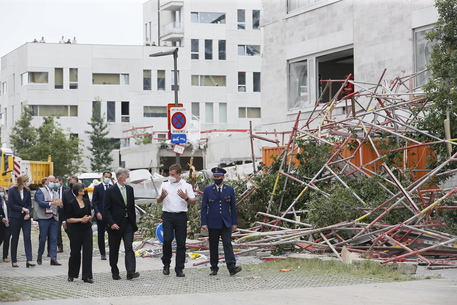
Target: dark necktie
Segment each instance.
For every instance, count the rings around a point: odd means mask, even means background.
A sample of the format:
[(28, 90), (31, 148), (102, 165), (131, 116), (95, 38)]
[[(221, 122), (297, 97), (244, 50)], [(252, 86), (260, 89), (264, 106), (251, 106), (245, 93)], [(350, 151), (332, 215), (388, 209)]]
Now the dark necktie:
[(221, 194), (221, 187), (218, 187), (218, 193)]

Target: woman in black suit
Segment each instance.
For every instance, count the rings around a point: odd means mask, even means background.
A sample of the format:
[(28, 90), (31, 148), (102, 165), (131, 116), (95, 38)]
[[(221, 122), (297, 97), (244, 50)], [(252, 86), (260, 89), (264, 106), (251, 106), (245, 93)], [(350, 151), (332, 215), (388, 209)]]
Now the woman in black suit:
[(65, 217), (67, 222), (71, 224), (71, 230), (69, 230), (70, 244), (70, 256), (68, 266), (68, 281), (73, 282), (74, 278), (78, 278), (80, 266), (81, 266), (81, 246), (82, 248), (82, 281), (89, 283), (93, 283), (92, 263), (93, 239), (91, 217), (91, 205), (88, 196), (84, 196), (85, 192), (85, 185), (81, 183), (75, 183), (72, 188), (73, 193), (76, 197), (65, 206)]
[(28, 187), (29, 183), (29, 177), (26, 175), (20, 175), (17, 179), (17, 183), (8, 190), (9, 199), (7, 204), (8, 208), (11, 233), (11, 261), (13, 267), (18, 267), (17, 260), (17, 251), (20, 231), (22, 228), (24, 242), (24, 246), (27, 260), (26, 267), (35, 266), (32, 262), (31, 228), (31, 222), (30, 213), (32, 206), (30, 191)]

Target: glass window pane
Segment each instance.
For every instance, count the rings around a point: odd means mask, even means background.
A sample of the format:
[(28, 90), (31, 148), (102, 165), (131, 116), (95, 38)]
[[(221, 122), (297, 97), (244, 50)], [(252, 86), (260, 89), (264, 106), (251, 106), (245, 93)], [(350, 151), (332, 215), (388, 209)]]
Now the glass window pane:
[(238, 55), (243, 56), (245, 55), (245, 45), (238, 45)]
[(143, 70), (143, 90), (151, 90), (151, 70)]
[(94, 84), (113, 85), (119, 85), (120, 83), (120, 75), (118, 74), (107, 74), (97, 73), (93, 73), (92, 78), (92, 83)]
[(214, 123), (213, 105), (213, 103), (205, 103), (205, 123)]
[(260, 56), (260, 46), (258, 45), (247, 45), (246, 48), (246, 55), (251, 56)]
[(227, 103), (219, 103), (219, 123), (227, 123)]
[(205, 40), (205, 59), (207, 60), (211, 60), (212, 58), (212, 49), (213, 49), (212, 45), (213, 41), (211, 40)]
[(108, 101), (107, 104), (107, 121), (110, 122), (115, 122), (115, 102), (113, 101)]
[(200, 117), (200, 107), (199, 109), (200, 104), (198, 103), (193, 102), (192, 104), (191, 102), (191, 112), (192, 116), (193, 116), (199, 119)]
[(224, 24), (226, 23), (225, 18), (225, 14), (223, 13), (216, 13), (200, 12), (199, 15), (199, 22), (202, 23), (222, 24)]
[(238, 117), (241, 118), (246, 118), (246, 108), (244, 107), (239, 107), (238, 110)]
[(129, 115), (129, 102), (127, 102), (123, 101), (121, 104), (121, 115)]
[(121, 81), (121, 85), (129, 85), (129, 74), (121, 74), (120, 77)]
[(200, 76), (198, 75), (192, 75), (191, 78), (191, 85), (194, 86), (199, 86), (199, 80)]
[(260, 29), (260, 10), (253, 10), (252, 13), (252, 28), (255, 29)]
[(71, 68), (69, 69), (70, 75), (70, 89), (78, 89), (78, 69), (76, 68)]
[(416, 73), (423, 71), (425, 72), (419, 74), (415, 79), (415, 86), (420, 86), (424, 85), (431, 76), (431, 70), (424, 71), (429, 63), (430, 57), (431, 52), (433, 47), (437, 42), (428, 40), (425, 37), (426, 33), (433, 30), (431, 27), (427, 29), (414, 30), (414, 68)]
[(70, 116), (72, 116), (77, 117), (78, 115), (78, 106), (70, 106)]
[(219, 40), (219, 60), (226, 60), (226, 40)]
[(167, 117), (167, 107), (163, 106), (144, 106), (144, 117)]
[(240, 22), (245, 22), (245, 10), (243, 9), (238, 9), (237, 12), (237, 19), (238, 17), (237, 21)]
[(308, 102), (307, 69), (307, 61), (300, 61), (302, 62), (293, 63), (289, 65), (289, 93), (288, 108), (289, 110), (294, 109), (304, 108), (306, 103)]
[(157, 73), (157, 90), (165, 90), (165, 70), (158, 70)]
[(191, 52), (199, 52), (199, 40), (197, 39), (191, 39)]
[(198, 23), (199, 18), (198, 17), (198, 13), (196, 12), (191, 12), (191, 22), (194, 23)]
[(68, 116), (68, 106), (64, 105), (52, 105), (54, 106), (46, 105), (40, 105), (40, 111), (39, 109), (40, 114), (38, 115), (43, 116), (49, 116), (53, 115), (60, 116)]
[(99, 119), (101, 116), (101, 102), (99, 101), (93, 101), (92, 104), (92, 116), (95, 118)]
[(48, 83), (48, 73), (46, 72), (28, 72), (28, 83)]
[(246, 85), (246, 72), (238, 72), (238, 85)]
[(256, 108), (252, 107), (253, 108), (247, 108), (247, 118), (258, 118), (262, 117), (260, 115), (260, 108)]
[(55, 89), (63, 89), (63, 68), (55, 68)]
[(261, 92), (261, 73), (259, 72), (253, 72), (253, 92)]

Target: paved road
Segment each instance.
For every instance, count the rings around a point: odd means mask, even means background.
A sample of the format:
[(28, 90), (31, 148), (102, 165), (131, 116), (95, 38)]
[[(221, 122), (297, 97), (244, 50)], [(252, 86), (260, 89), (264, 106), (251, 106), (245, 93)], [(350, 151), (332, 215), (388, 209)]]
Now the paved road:
[[(265, 272), (252, 266), (260, 261), (257, 257), (250, 256), (239, 257), (239, 262), (243, 267), (243, 272), (231, 277), (225, 268), (221, 268), (218, 277), (209, 277), (209, 266), (193, 266), (194, 261), (189, 259), (185, 270), (186, 278), (178, 278), (173, 275), (165, 276), (161, 274), (162, 265), (159, 257), (137, 258), (137, 270), (142, 274), (139, 278), (129, 281), (125, 279), (125, 270), (121, 281), (112, 281), (110, 273), (110, 268), (107, 261), (101, 261), (98, 255), (98, 251), (94, 251), (93, 269), (95, 284), (84, 283), (79, 279), (72, 283), (66, 282), (68, 251), (58, 257), (63, 266), (49, 266), (49, 260), (44, 260), (43, 265), (25, 269), (25, 257), (19, 258), (20, 268), (12, 268), (10, 263), (0, 263), (0, 287), (14, 287), (27, 297), (27, 301), (3, 304), (51, 305), (122, 304), (187, 304), (210, 305), (253, 304), (317, 304), (321, 305), (334, 304), (342, 305), (357, 304), (394, 304), (437, 305), (456, 304), (457, 296), (457, 269), (433, 271), (419, 267), (418, 272), (421, 278), (441, 276), (442, 278), (425, 279), (416, 281), (383, 283), (376, 279), (348, 277), (332, 274), (316, 274)], [(124, 270), (122, 254), (119, 265), (121, 270)]]

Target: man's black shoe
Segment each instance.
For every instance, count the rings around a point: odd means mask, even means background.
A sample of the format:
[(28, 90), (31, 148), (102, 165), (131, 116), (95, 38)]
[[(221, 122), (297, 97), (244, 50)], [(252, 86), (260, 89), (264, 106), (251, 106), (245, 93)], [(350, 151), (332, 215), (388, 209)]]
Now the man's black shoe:
[(60, 266), (63, 265), (56, 260), (51, 260), (50, 263), (50, 265), (56, 266)]
[(119, 274), (113, 274), (112, 276), (113, 280), (120, 280), (121, 278)]
[(101, 255), (101, 260), (107, 260), (106, 255)]
[(164, 265), (163, 270), (163, 275), (169, 275), (170, 273), (170, 266), (168, 265)]
[(94, 283), (93, 279), (87, 278), (88, 279), (83, 279), (84, 282), (89, 283)]
[(37, 258), (37, 264), (40, 265), (42, 264), (42, 255), (38, 255)]
[(73, 282), (74, 280), (74, 278), (72, 277), (68, 277), (67, 280), (69, 282)]
[(230, 271), (230, 275), (234, 275), (240, 272), (242, 269), (240, 266), (237, 266)]
[(212, 276), (216, 276), (217, 275), (217, 271), (214, 270), (213, 269), (209, 275)]
[(177, 270), (176, 272), (176, 276), (179, 277), (185, 277), (185, 275), (182, 270)]
[(141, 275), (137, 272), (133, 272), (135, 273), (127, 274), (127, 280), (133, 280), (131, 279), (136, 278), (140, 276)]

